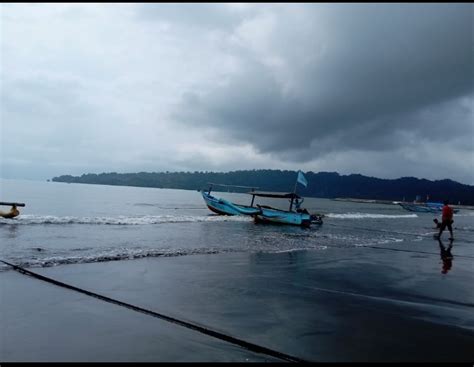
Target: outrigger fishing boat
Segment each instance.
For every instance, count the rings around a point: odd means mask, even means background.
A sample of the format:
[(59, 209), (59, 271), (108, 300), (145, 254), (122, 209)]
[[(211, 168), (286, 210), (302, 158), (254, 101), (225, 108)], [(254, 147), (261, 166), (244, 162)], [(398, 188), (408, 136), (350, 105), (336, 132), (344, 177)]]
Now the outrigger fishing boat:
[[(287, 192), (273, 192), (255, 191), (254, 187), (249, 193), (252, 197), (250, 206), (236, 204), (224, 199), (215, 197), (211, 195), (212, 185), (227, 186), (232, 186), (232, 185), (211, 184), (207, 192), (203, 191), (201, 193), (206, 204), (210, 210), (218, 214), (225, 215), (248, 215), (253, 217), (256, 223), (269, 223), (293, 225), (308, 227), (312, 224), (322, 224), (322, 215), (315, 214), (311, 214), (305, 209), (301, 209), (300, 207), (304, 199), (295, 192), (285, 193)], [(287, 211), (263, 205), (254, 205), (255, 201), (255, 197), (260, 197), (290, 200), (289, 210)], [(307, 183), (304, 177), (299, 171), (297, 183)], [(234, 186), (242, 188), (244, 186)]]
[(211, 195), (211, 192), (214, 186), (230, 187), (241, 188), (251, 188), (253, 193), (256, 188), (245, 186), (229, 185), (213, 183), (208, 183), (211, 185), (207, 191), (201, 191), (202, 196), (208, 208), (215, 213), (222, 215), (227, 215), (231, 216), (236, 215), (252, 215), (256, 213), (256, 209), (253, 205), (253, 200), (251, 206), (247, 206), (238, 204), (231, 203), (231, 202), (221, 198), (217, 198)]
[[(414, 212), (435, 213), (442, 213), (443, 203), (431, 202), (419, 203), (413, 202), (415, 203), (399, 203), (401, 202), (397, 203), (403, 208), (406, 210)], [(453, 212), (456, 213), (460, 210), (454, 208)]]

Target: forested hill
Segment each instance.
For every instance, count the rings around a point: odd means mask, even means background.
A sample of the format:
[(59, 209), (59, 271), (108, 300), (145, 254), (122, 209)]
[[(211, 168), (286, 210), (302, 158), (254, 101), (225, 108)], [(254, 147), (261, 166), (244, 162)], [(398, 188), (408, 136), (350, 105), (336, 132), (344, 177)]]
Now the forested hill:
[[(364, 176), (359, 174), (341, 175), (335, 172), (306, 172), (305, 176), (308, 182), (308, 187), (298, 186), (298, 193), (305, 196), (329, 198), (344, 197), (363, 199), (390, 200), (400, 200), (413, 201), (417, 195), (424, 199), (429, 195), (430, 201), (441, 201), (447, 198), (454, 204), (474, 205), (474, 186), (462, 184), (448, 179), (433, 181), (408, 177), (396, 179), (382, 179)], [(297, 171), (265, 170), (242, 170), (229, 172), (162, 172), (118, 173), (84, 174), (79, 176), (64, 175), (51, 179), (56, 182), (114, 185), (197, 190), (208, 188), (210, 182), (231, 185), (238, 185), (256, 187), (260, 190), (275, 191), (293, 191), (297, 175)], [(227, 188), (214, 187), (213, 191), (228, 191)], [(238, 188), (230, 191), (239, 192)]]

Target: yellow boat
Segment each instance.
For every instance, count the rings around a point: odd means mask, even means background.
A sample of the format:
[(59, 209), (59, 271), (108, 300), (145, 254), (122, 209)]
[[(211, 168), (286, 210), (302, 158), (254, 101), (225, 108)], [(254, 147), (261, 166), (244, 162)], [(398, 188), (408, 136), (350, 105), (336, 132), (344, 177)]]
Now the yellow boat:
[(0, 217), (7, 218), (5, 219), (10, 219), (16, 217), (20, 214), (19, 210), (17, 208), (18, 206), (23, 207), (26, 205), (23, 203), (16, 203), (0, 202), (0, 205), (5, 205), (12, 206), (12, 207), (9, 212), (0, 211)]

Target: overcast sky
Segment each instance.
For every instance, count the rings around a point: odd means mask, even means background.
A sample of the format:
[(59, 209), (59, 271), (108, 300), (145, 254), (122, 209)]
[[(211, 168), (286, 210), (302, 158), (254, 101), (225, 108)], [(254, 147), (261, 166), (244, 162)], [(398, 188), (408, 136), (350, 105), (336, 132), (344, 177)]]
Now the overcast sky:
[(474, 75), (473, 4), (237, 4), (151, 4), (2, 4), (0, 8), (0, 104), (0, 178), (47, 179), (57, 175), (107, 172), (174, 171), (223, 171), (266, 168), (312, 171), (336, 171), (342, 174), (358, 173), (383, 178), (410, 176), (432, 179), (449, 178), (463, 183), (474, 184)]

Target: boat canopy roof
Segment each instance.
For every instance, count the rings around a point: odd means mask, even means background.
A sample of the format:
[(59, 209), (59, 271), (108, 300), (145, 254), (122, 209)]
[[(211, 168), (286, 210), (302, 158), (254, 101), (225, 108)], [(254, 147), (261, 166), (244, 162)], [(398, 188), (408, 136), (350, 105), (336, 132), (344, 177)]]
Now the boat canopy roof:
[(288, 198), (293, 199), (297, 198), (300, 199), (301, 197), (295, 193), (277, 192), (273, 192), (255, 191), (248, 192), (248, 194), (255, 196), (261, 197), (278, 198)]
[(250, 186), (232, 185), (226, 184), (222, 184), (209, 182), (208, 184), (215, 186), (230, 187), (245, 188), (252, 189), (256, 189), (259, 187)]

